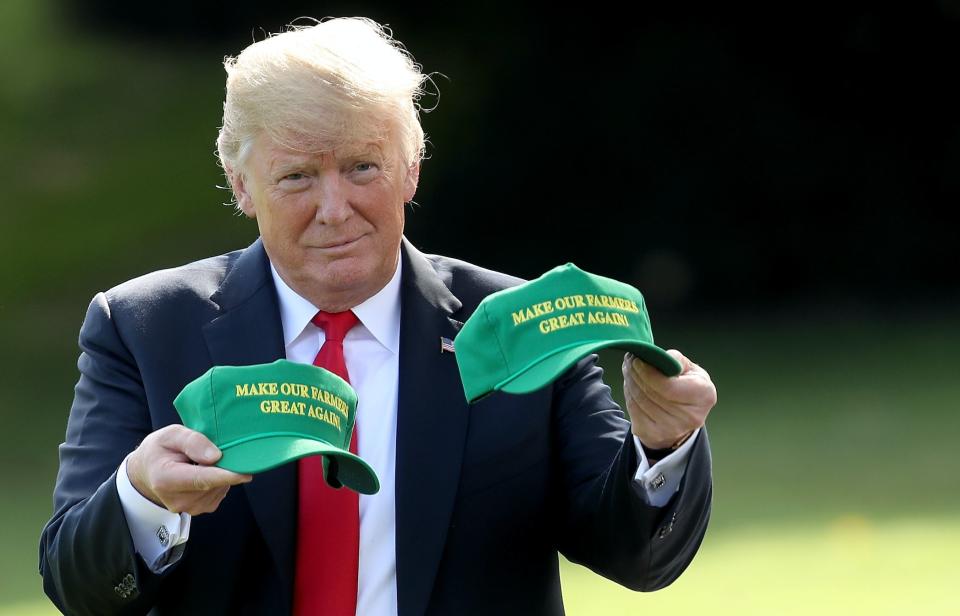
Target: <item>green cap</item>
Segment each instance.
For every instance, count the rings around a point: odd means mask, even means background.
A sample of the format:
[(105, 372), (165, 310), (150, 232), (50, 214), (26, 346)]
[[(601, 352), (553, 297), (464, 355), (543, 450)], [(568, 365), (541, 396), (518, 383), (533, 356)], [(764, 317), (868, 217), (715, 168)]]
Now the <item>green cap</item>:
[(494, 293), (484, 299), (459, 332), (455, 340), (456, 356), (467, 400), (471, 402), (497, 389), (516, 394), (534, 391), (551, 382), (586, 354), (609, 346), (627, 350), (668, 376), (679, 375), (683, 368), (676, 359), (655, 345), (649, 319), (641, 293), (630, 285), (583, 271), (570, 262), (551, 270), (530, 282)]
[(269, 364), (242, 366), (215, 366), (183, 388), (174, 403), (186, 427), (204, 433), (223, 453), (216, 466), (239, 473), (258, 473), (310, 455), (323, 454), (324, 477), (331, 488), (345, 486), (363, 494), (375, 494), (379, 489), (379, 481), (373, 469), (363, 460), (348, 450), (355, 422), (357, 395), (346, 381), (326, 369), (282, 359)]

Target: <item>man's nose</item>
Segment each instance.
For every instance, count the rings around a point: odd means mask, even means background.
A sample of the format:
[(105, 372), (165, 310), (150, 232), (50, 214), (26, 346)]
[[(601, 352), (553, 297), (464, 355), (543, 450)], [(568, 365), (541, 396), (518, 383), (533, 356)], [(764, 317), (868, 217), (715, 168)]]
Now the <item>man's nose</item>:
[(317, 223), (332, 225), (337, 225), (346, 221), (350, 216), (352, 212), (347, 191), (344, 185), (344, 179), (338, 174), (329, 174), (321, 177), (317, 198), (317, 206), (315, 218)]

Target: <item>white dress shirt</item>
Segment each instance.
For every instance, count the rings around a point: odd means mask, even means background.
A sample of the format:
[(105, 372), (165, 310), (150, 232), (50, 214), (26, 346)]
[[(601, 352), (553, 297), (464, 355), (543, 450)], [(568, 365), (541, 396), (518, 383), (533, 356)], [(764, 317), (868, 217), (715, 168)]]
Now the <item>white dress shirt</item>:
[[(358, 455), (372, 466), (380, 480), (380, 490), (374, 495), (359, 495), (360, 530), (357, 615), (397, 615), (395, 539), (395, 480), (396, 423), (399, 385), (400, 291), (401, 268), (400, 264), (385, 287), (372, 297), (352, 309), (359, 321), (343, 338), (344, 355), (350, 382), (358, 397), (356, 420)], [(324, 332), (310, 323), (318, 309), (287, 286), (271, 265), (278, 295), (287, 359), (295, 362), (312, 363), (325, 339)]]
[[(395, 483), (396, 425), (398, 397), (401, 264), (397, 268), (388, 284), (371, 298), (352, 309), (360, 321), (344, 338), (344, 353), (351, 384), (358, 394), (356, 428), (358, 432), (358, 455), (373, 467), (380, 481), (380, 491), (374, 495), (359, 495), (360, 526), (358, 614), (374, 616), (397, 616), (396, 562)], [(152, 571), (159, 573), (177, 561), (189, 536), (190, 515), (170, 512), (146, 499), (129, 483), (125, 459), (117, 474), (117, 488), (135, 548)], [(270, 265), (278, 296), (287, 360), (311, 364), (325, 339), (324, 332), (310, 323), (318, 309), (290, 288)], [(633, 437), (640, 463), (635, 476), (649, 504), (662, 508), (678, 490), (696, 432), (677, 451), (651, 466), (637, 437)]]

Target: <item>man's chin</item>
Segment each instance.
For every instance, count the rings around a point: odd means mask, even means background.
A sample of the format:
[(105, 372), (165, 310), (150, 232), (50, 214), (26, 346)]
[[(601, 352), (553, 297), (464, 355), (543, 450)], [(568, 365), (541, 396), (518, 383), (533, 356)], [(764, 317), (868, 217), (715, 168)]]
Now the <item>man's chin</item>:
[[(351, 304), (347, 308), (361, 303), (378, 292), (390, 278), (386, 273), (379, 271), (361, 258), (356, 256), (327, 260), (310, 268), (306, 285), (312, 290), (313, 297), (308, 298), (316, 304), (332, 300), (339, 304), (345, 301)], [(328, 309), (319, 305), (320, 309)]]

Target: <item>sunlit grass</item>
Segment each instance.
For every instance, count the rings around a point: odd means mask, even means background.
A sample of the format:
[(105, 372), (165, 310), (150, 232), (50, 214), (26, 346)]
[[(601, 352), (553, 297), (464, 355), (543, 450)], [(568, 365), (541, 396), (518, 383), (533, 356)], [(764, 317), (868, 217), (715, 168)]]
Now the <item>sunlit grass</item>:
[[(713, 615), (897, 615), (910, 614), (943, 615), (960, 613), (956, 556), (960, 549), (960, 518), (915, 518), (878, 522), (858, 514), (841, 515), (825, 526), (774, 526), (728, 531), (708, 538), (693, 564), (674, 585), (654, 593), (634, 593), (599, 577), (581, 567), (564, 562), (562, 573), (566, 609), (570, 616), (633, 614)], [(48, 603), (40, 600), (0, 606), (0, 616), (45, 616), (59, 613)]]
[(45, 601), (36, 601), (32, 602), (23, 602), (0, 607), (0, 616), (55, 616), (61, 613), (50, 603)]
[(955, 556), (960, 550), (960, 515), (951, 519), (910, 518), (879, 523), (861, 515), (852, 514), (839, 517), (823, 527), (774, 526), (742, 529), (708, 537), (697, 558), (681, 578), (670, 587), (654, 593), (633, 593), (568, 562), (562, 569), (565, 603), (570, 616), (594, 616), (599, 614), (752, 615), (830, 614), (849, 615), (960, 614), (960, 567)]

